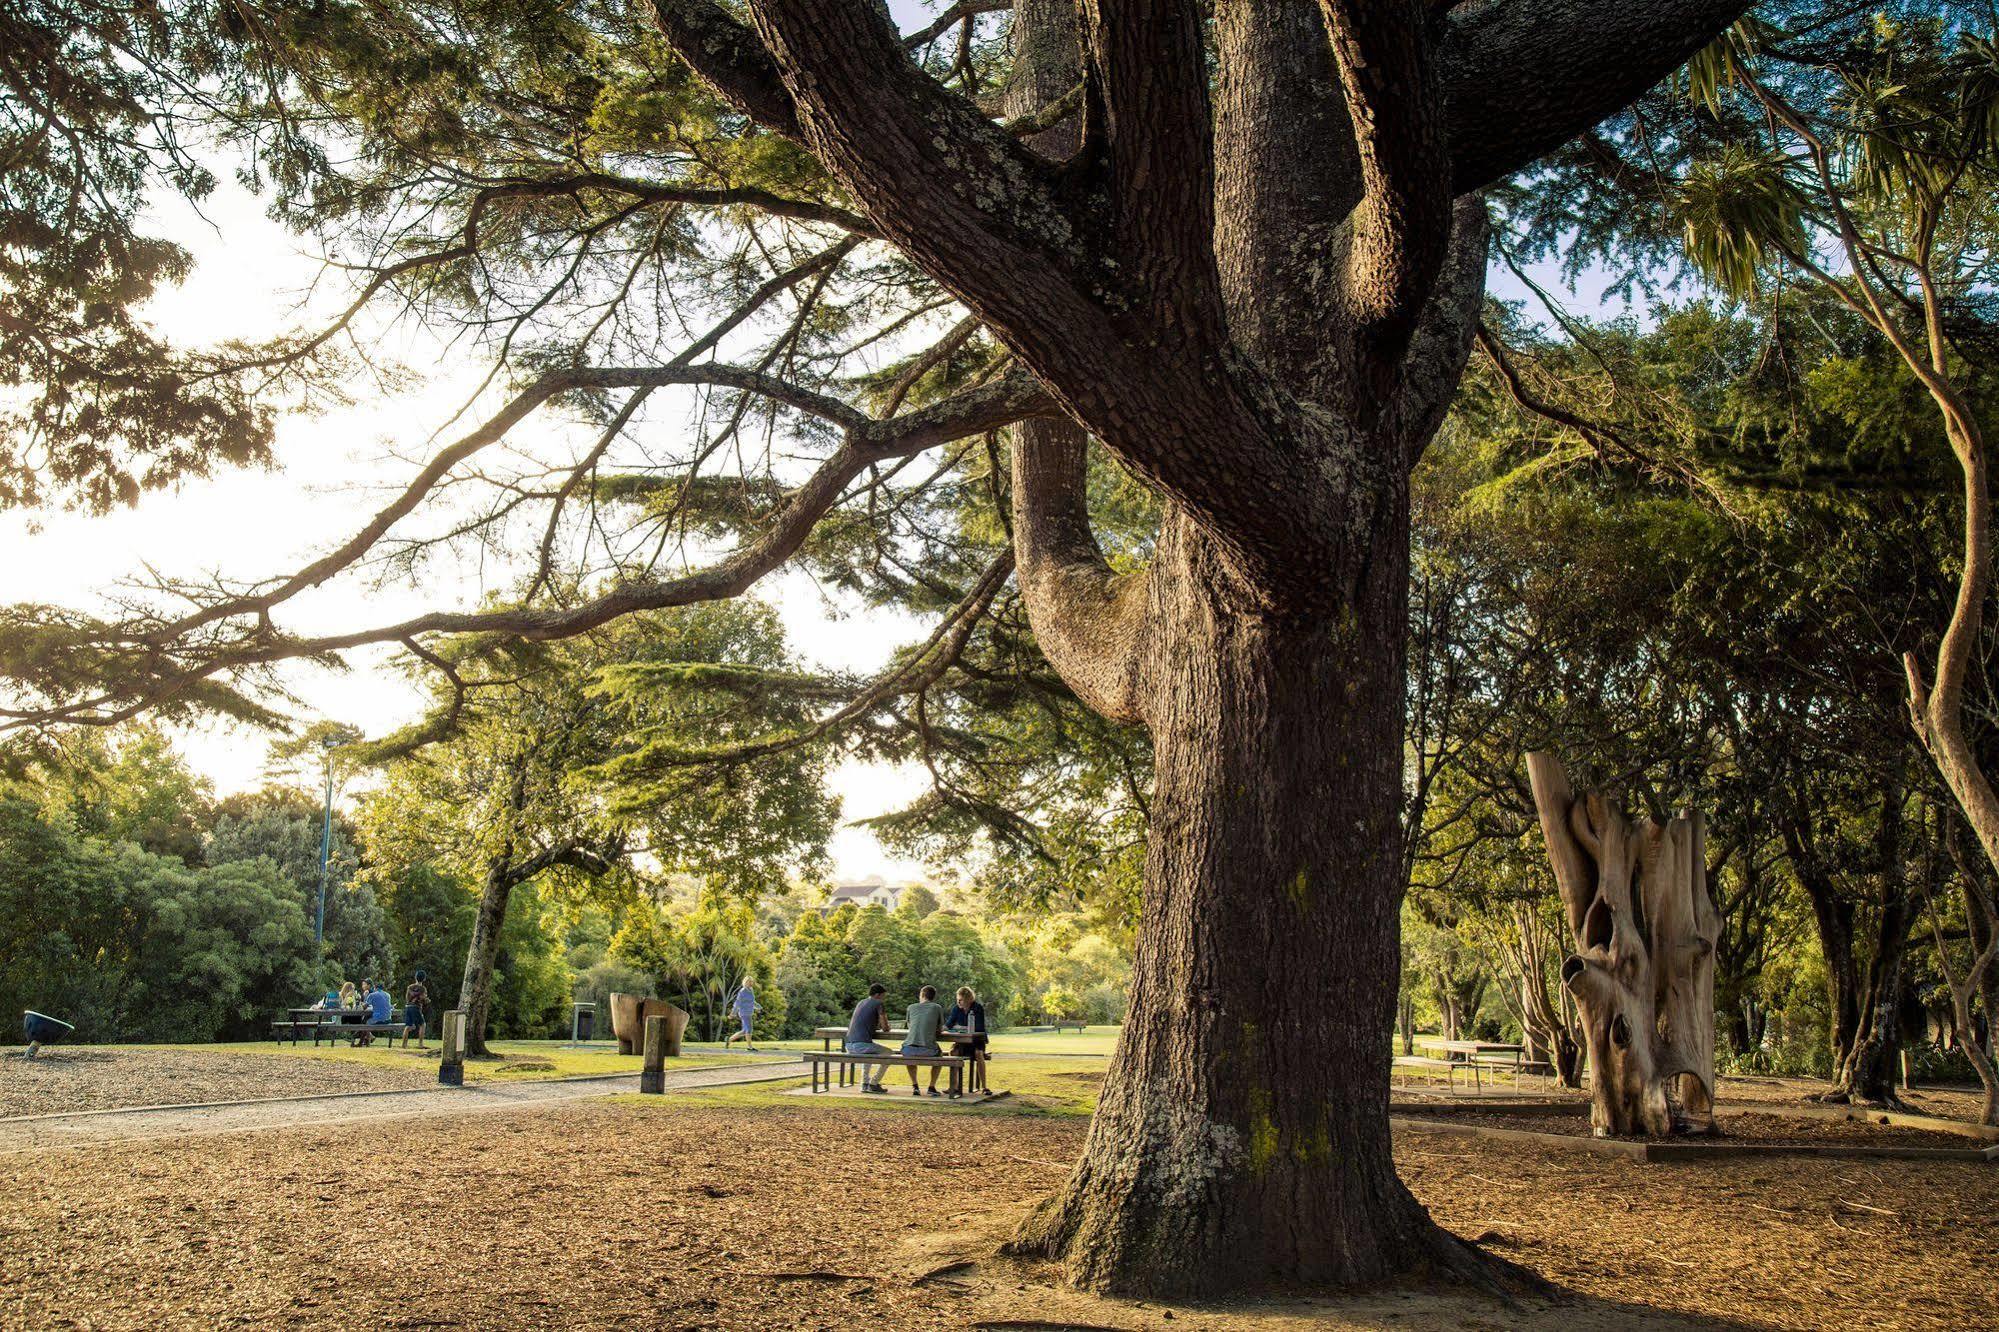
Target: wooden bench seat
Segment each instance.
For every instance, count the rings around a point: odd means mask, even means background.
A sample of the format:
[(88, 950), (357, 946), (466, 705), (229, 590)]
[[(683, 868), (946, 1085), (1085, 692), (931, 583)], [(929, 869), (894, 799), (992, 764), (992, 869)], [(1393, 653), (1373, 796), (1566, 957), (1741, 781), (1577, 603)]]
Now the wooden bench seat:
[(309, 1034), (315, 1048), (323, 1038), (330, 1041), (345, 1038), (351, 1042), (362, 1035), (385, 1036), (392, 1040), (407, 1033), (407, 1025), (401, 1022), (363, 1023), (296, 1021), (290, 1019), (273, 1021), (275, 1039), (282, 1042), (288, 1035), (295, 1045), (302, 1035)]
[(852, 1054), (844, 1052), (806, 1052), (801, 1056), (808, 1064), (812, 1078), (813, 1093), (833, 1090), (836, 1072), (839, 1086), (851, 1085), (854, 1066), (868, 1064), (909, 1067), (941, 1067), (950, 1069), (950, 1087), (953, 1093), (962, 1093), (964, 1067), (970, 1057), (961, 1055), (919, 1056), (896, 1054)]

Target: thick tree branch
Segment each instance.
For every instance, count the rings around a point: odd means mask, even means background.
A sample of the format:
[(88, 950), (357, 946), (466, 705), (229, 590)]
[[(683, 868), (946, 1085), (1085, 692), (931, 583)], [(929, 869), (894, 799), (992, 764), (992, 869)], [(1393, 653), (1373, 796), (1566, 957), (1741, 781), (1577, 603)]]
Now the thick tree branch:
[(1219, 338), (1223, 325), (1219, 275), (1214, 262), (1214, 164), (1202, 6), (1192, 0), (1083, 0), (1083, 33), (1090, 83), (1102, 105), (1112, 240), (1124, 292), (1142, 307), (1158, 332), (1199, 343)]
[(691, 69), (740, 112), (772, 132), (794, 139), (800, 137), (796, 109), (771, 56), (755, 32), (712, 0), (654, 0), (653, 8), (658, 26), (669, 44)]
[(934, 272), (950, 271), (955, 288), (976, 310), (993, 301), (1015, 304), (1024, 285), (1044, 294), (1057, 285), (1069, 289), (1068, 304), (1082, 300), (1075, 287), (1087, 266), (1083, 240), (1056, 190), (1048, 166), (969, 102), (943, 88), (908, 59), (888, 18), (867, 0), (756, 0), (751, 14), (795, 100), (803, 140), (860, 202), (882, 233)]
[[(1262, 218), (1261, 226), (1219, 226), (1215, 239), (1234, 335), (1260, 363), (1293, 383), (1302, 395), (1329, 404), (1349, 395), (1351, 347), (1328, 334), (1325, 314), (1339, 306), (1343, 266), (1336, 258), (1351, 237), (1347, 220), (1359, 191), (1354, 139), (1319, 0), (1243, 0), (1217, 8), (1214, 20), (1216, 159), (1229, 165), (1219, 176), (1216, 212), (1224, 218)], [(1267, 299), (1275, 290), (1297, 294), (1283, 303)]]
[(1751, 7), (1750, 0), (1497, 0), (1462, 7), (1447, 18), (1437, 71), (1447, 104), (1453, 189), (1459, 193), (1485, 187), (1526, 166), (1620, 109), (1687, 61)]
[(1424, 12), (1413, 0), (1322, 0), (1354, 136), (1361, 187), (1346, 264), (1346, 304), (1354, 322), (1363, 381), (1389, 389), (1445, 255), (1451, 231), (1450, 171)]
[(1144, 721), (1144, 697), (1139, 674), (1148, 619), (1147, 573), (1119, 575), (1111, 570), (1095, 540), (1087, 510), (1087, 435), (1069, 420), (1049, 419), (1023, 424), (1015, 433), (1012, 457), (1015, 550), (1023, 595), (1041, 651), (1073, 691), (1091, 708), (1114, 721)]
[(576, 196), (588, 192), (616, 194), (648, 202), (714, 208), (746, 205), (773, 216), (827, 224), (861, 235), (873, 235), (873, 229), (867, 220), (848, 210), (815, 201), (792, 198), (755, 186), (693, 186), (651, 181), (598, 171), (541, 179), (498, 180), (485, 183), (481, 194), (490, 199)]
[(1409, 465), (1414, 467), (1444, 419), (1463, 376), (1483, 308), (1489, 244), (1489, 224), (1484, 202), (1478, 195), (1468, 195), (1456, 202), (1450, 249), (1415, 332), (1401, 373), (1394, 413), (1395, 435), (1407, 443)]
[[(821, 518), (840, 503), (849, 486), (873, 465), (1047, 413), (1054, 407), (1040, 386), (1024, 376), (1008, 377), (888, 420), (869, 418), (848, 405), (752, 371), (712, 366), (577, 370), (550, 376), (502, 414), (509, 425), (526, 414), (525, 400), (544, 401), (563, 388), (654, 388), (683, 383), (715, 383), (776, 396), (841, 426), (846, 442), (772, 512), (759, 534), (713, 565), (676, 578), (627, 577), (573, 606), (432, 612), (396, 623), (322, 636), (296, 636), (276, 630), (269, 616), (275, 605), (356, 561), (392, 524), (422, 496), (406, 494), (331, 556), (255, 595), (226, 599), (183, 619), (181, 632), (113, 627), (96, 639), (99, 649), (130, 654), (141, 682), (46, 708), (0, 708), (7, 729), (60, 723), (110, 725), (173, 701), (218, 676), (300, 658), (326, 658), (369, 643), (406, 642), (432, 633), (495, 633), (542, 640), (575, 636), (631, 613), (735, 597), (796, 553)], [(195, 635), (206, 627), (247, 618), (243, 632), (214, 642)], [(495, 419), (474, 436), (489, 442), (505, 434)], [(425, 493), (443, 472), (434, 465), (426, 471)]]

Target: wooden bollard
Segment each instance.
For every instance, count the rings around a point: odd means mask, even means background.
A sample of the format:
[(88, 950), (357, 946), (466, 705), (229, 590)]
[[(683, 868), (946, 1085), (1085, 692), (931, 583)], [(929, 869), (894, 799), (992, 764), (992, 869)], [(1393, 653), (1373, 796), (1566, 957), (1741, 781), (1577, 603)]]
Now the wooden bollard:
[(666, 1019), (662, 1014), (645, 1018), (643, 1038), (643, 1064), (640, 1082), (640, 1093), (663, 1093), (663, 1065), (666, 1043)]
[(465, 1024), (467, 1015), (461, 1010), (448, 1010), (443, 1014), (441, 1037), (442, 1054), (438, 1077), (440, 1084), (450, 1086), (462, 1086), (464, 1079)]

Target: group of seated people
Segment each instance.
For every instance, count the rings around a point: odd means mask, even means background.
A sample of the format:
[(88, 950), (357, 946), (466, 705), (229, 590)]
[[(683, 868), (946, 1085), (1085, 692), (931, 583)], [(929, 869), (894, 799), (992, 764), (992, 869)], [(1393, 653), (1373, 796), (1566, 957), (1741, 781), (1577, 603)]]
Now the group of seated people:
[[(969, 1058), (969, 1091), (986, 1092), (985, 1065), (989, 1057), (986, 1012), (970, 986), (958, 989), (955, 1006), (947, 1012), (936, 1000), (937, 990), (928, 984), (920, 989), (918, 1001), (908, 1007), (905, 1020), (906, 1034), (900, 1053), (905, 1056), (942, 1057), (941, 1038), (953, 1037), (952, 1055)], [(890, 1032), (885, 1003), (886, 986), (876, 982), (855, 1009), (845, 1038), (845, 1052), (852, 1055), (888, 1055), (892, 1052), (875, 1039)], [(862, 1092), (887, 1094), (881, 1080), (889, 1065), (862, 1063)], [(911, 1095), (938, 1097), (937, 1080), (940, 1066), (930, 1065), (927, 1094), (919, 1085), (918, 1066), (910, 1065)]]
[[(391, 1024), (394, 1020), (394, 1003), (385, 988), (370, 977), (357, 987), (352, 981), (343, 982), (337, 990), (329, 990), (314, 1006), (321, 1010), (343, 1012), (342, 1024)], [(406, 990), (403, 1020), (404, 1024), (403, 1045), (407, 1047), (411, 1034), (415, 1035), (420, 1049), (427, 1049), (424, 1039), (428, 998), (426, 972), (418, 968)], [(373, 1033), (361, 1033), (357, 1042), (363, 1046), (372, 1043)]]

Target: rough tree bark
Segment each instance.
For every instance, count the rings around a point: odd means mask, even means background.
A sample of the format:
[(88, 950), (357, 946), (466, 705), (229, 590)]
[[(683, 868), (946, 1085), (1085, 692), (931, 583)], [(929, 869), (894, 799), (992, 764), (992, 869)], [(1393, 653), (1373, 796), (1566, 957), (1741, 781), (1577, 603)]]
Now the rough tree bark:
[[(1558, 0), (1452, 7), (1421, 0), (1245, 0), (1211, 8), (1195, 0), (1024, 0), (1015, 6), (1016, 109), (1084, 88), (1076, 121), (1027, 145), (914, 67), (875, 0), (749, 0), (750, 28), (711, 0), (653, 0), (666, 40), (740, 112), (802, 143), (854, 199), (876, 230), (959, 298), (1047, 388), (1073, 427), (1023, 428), (1014, 440), (1014, 528), (1023, 595), (1044, 653), (1081, 698), (1107, 715), (1147, 725), (1155, 741), (1157, 786), (1130, 1013), (1078, 1168), (1022, 1236), (1026, 1247), (1065, 1258), (1071, 1280), (1106, 1291), (1206, 1293), (1283, 1283), (1350, 1283), (1427, 1270), (1484, 1277), (1484, 1262), (1433, 1224), (1395, 1175), (1389, 1151), (1387, 1037), (1396, 994), (1409, 470), (1437, 427), (1463, 370), (1482, 295), (1485, 237), (1477, 192), (1609, 114), (1673, 69), (1743, 10), (1742, 0)], [(1113, 576), (1092, 540), (1082, 486), (1087, 435), (1157, 490), (1166, 514), (1150, 568)]]
[(1575, 999), (1589, 1055), (1592, 1126), (1597, 1136), (1714, 1133), (1714, 957), (1719, 918), (1707, 890), (1703, 818), (1697, 813), (1633, 824), (1616, 801), (1594, 791), (1577, 798), (1559, 761), (1549, 753), (1527, 755), (1530, 783), (1576, 948), (1562, 965), (1563, 982)]

